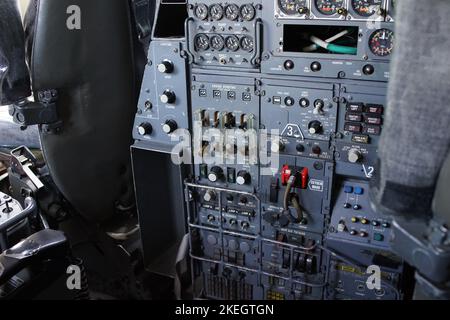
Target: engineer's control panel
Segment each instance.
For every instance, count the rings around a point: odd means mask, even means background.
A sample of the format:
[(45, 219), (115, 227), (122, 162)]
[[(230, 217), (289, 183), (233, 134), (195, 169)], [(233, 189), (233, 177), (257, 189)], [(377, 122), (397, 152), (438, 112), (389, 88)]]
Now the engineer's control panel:
[[(377, 149), (387, 109), (386, 98), (391, 58), (395, 51), (395, 0), (200, 0), (175, 1), (160, 0), (154, 34), (149, 53), (134, 131), (136, 142), (156, 151), (177, 153), (192, 167), (193, 177), (184, 182), (185, 193), (177, 200), (185, 202), (188, 214), (187, 224), (190, 235), (193, 284), (197, 297), (211, 299), (401, 299), (404, 294), (402, 286), (403, 262), (390, 252), (390, 221), (372, 210), (368, 196), (370, 181), (376, 173)], [(383, 275), (380, 288), (371, 291), (366, 285), (366, 270), (373, 265), (379, 266)], [(161, 31), (161, 25), (171, 9), (182, 18), (178, 30)], [(187, 140), (189, 148), (176, 147)]]

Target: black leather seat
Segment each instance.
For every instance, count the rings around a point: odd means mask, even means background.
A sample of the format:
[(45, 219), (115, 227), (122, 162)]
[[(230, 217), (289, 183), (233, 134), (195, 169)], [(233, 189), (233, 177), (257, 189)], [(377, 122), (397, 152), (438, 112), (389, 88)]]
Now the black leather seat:
[[(59, 94), (58, 107), (58, 114), (63, 123), (62, 131), (57, 134), (41, 133), (41, 141), (46, 160), (52, 176), (59, 189), (78, 211), (88, 220), (98, 222), (108, 219), (114, 212), (117, 205), (128, 206), (134, 203), (130, 154), (129, 150), (132, 140), (132, 128), (137, 102), (139, 76), (136, 71), (135, 48), (130, 6), (128, 0), (44, 0), (35, 2), (36, 7), (31, 9), (31, 15), (36, 14), (36, 20), (28, 18), (27, 32), (29, 36), (28, 48), (32, 48), (31, 53), (31, 73), (34, 92), (50, 89), (57, 89)], [(81, 30), (68, 30), (66, 23), (68, 18), (67, 7), (77, 5), (81, 10)]]

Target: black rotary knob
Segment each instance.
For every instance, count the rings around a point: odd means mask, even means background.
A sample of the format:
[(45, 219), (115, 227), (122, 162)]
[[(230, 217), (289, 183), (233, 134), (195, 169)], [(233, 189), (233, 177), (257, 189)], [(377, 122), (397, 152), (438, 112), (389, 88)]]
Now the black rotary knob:
[(285, 105), (290, 107), (294, 105), (295, 103), (295, 99), (291, 97), (286, 97), (285, 100)]
[(236, 181), (238, 185), (244, 185), (249, 183), (251, 179), (251, 177), (249, 173), (245, 171), (240, 171), (237, 176), (237, 177)]
[(321, 64), (320, 63), (316, 61), (317, 62), (313, 62), (311, 65), (311, 67), (310, 67), (313, 72), (319, 72), (322, 68)]
[(175, 103), (176, 99), (176, 96), (174, 92), (169, 90), (167, 90), (161, 95), (160, 99), (162, 103), (167, 104), (171, 104)]
[(295, 65), (293, 61), (291, 60), (286, 60), (284, 64), (284, 68), (287, 70), (291, 70), (294, 69)]
[(174, 70), (174, 66), (172, 62), (168, 60), (164, 60), (162, 63), (157, 66), (158, 71), (161, 73), (165, 73), (169, 74), (173, 72)]
[(146, 122), (139, 125), (137, 129), (138, 130), (138, 134), (142, 136), (150, 135), (153, 131), (152, 125), (151, 124)]
[(322, 124), (320, 121), (313, 121), (309, 123), (308, 128), (310, 134), (319, 134), (321, 133), (323, 129)]
[(366, 75), (372, 75), (375, 71), (375, 69), (373, 65), (369, 64), (368, 64), (363, 67), (363, 73)]
[(167, 120), (163, 126), (162, 128), (163, 130), (166, 134), (170, 134), (174, 132), (174, 131), (178, 129), (178, 127), (177, 123), (173, 120)]
[(212, 182), (216, 182), (223, 178), (223, 172), (222, 168), (215, 166), (216, 167), (212, 167), (208, 176), (208, 179)]

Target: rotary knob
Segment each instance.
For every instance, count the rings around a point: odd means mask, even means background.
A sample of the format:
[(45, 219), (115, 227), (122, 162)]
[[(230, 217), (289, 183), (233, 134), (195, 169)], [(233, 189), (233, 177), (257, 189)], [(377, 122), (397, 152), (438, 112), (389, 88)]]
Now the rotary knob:
[(208, 202), (213, 201), (216, 199), (216, 195), (215, 192), (211, 191), (207, 191), (204, 195), (203, 199)]
[(157, 66), (157, 68), (160, 73), (164, 73), (169, 74), (173, 72), (174, 70), (174, 66), (172, 62), (168, 60), (164, 60), (162, 63)]
[(142, 124), (138, 126), (137, 131), (138, 129), (138, 134), (142, 136), (150, 135), (153, 131), (152, 125), (149, 123), (142, 123)]
[(222, 168), (216, 166), (212, 168), (208, 176), (208, 179), (212, 182), (216, 182), (220, 180), (223, 176), (223, 172)]
[(357, 163), (361, 161), (363, 157), (361, 152), (357, 149), (350, 149), (348, 153), (348, 161), (351, 163)]
[(251, 179), (251, 177), (249, 173), (245, 171), (240, 171), (237, 176), (237, 177), (236, 181), (238, 185), (244, 185), (249, 183)]
[(274, 140), (271, 145), (271, 149), (272, 153), (278, 153), (284, 151), (285, 147), (285, 145), (279, 140)]
[(170, 134), (174, 132), (174, 131), (178, 129), (178, 127), (177, 123), (173, 120), (167, 120), (163, 126), (162, 129), (166, 134)]
[(320, 134), (322, 132), (323, 126), (322, 128), (322, 123), (318, 121), (313, 121), (308, 124), (309, 133), (312, 134)]
[(174, 104), (176, 100), (176, 96), (174, 92), (169, 90), (167, 90), (161, 95), (160, 100), (161, 102), (165, 104)]

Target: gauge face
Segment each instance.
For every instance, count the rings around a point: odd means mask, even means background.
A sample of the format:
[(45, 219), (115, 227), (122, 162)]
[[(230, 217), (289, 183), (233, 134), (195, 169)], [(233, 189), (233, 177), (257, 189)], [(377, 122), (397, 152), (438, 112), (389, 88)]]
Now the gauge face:
[(318, 11), (323, 14), (326, 15), (333, 15), (337, 13), (338, 9), (343, 8), (345, 3), (344, 4), (344, 0), (315, 0), (315, 4)]
[(254, 47), (254, 42), (252, 38), (247, 36), (246, 36), (241, 39), (241, 48), (246, 51), (250, 52), (253, 51)]
[(203, 34), (198, 34), (195, 38), (195, 46), (198, 52), (199, 51), (204, 51), (209, 49), (209, 39), (207, 35)]
[(375, 14), (380, 11), (382, 4), (383, 0), (352, 0), (352, 6), (356, 13), (361, 16), (365, 17), (369, 17)]
[(369, 41), (369, 45), (372, 52), (374, 55), (382, 57), (387, 56), (391, 54), (394, 48), (394, 41), (395, 39), (394, 32), (388, 29), (381, 29), (374, 32), (371, 37)]
[(290, 15), (303, 14), (304, 11), (305, 13), (308, 7), (307, 4), (307, 0), (279, 0), (279, 7), (281, 11), (287, 15)]
[(210, 16), (215, 20), (220, 20), (222, 19), (224, 14), (224, 10), (222, 6), (219, 4), (212, 4), (210, 8)]
[(231, 51), (237, 51), (239, 48), (239, 39), (235, 36), (228, 36), (226, 40), (226, 48), (230, 50)]
[(225, 15), (228, 20), (235, 21), (239, 16), (239, 7), (235, 4), (229, 4), (225, 9)]
[(204, 4), (199, 4), (195, 6), (194, 13), (197, 18), (201, 20), (203, 20), (207, 19), (208, 15), (208, 7)]
[(223, 50), (225, 46), (225, 42), (223, 38), (222, 37), (218, 35), (215, 35), (211, 37), (210, 42), (211, 47), (215, 50), (219, 51)]
[(242, 6), (240, 10), (241, 16), (245, 21), (250, 21), (254, 19), (256, 15), (256, 11), (255, 7), (251, 4), (246, 4)]

